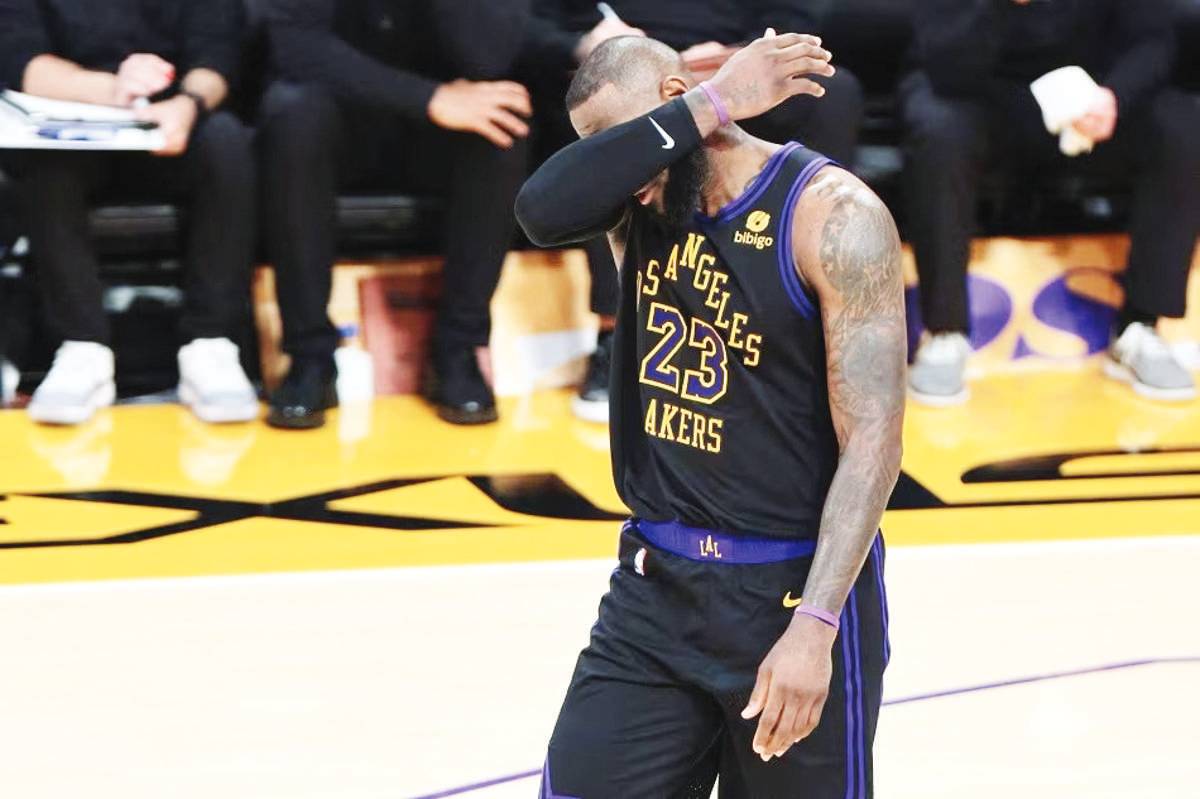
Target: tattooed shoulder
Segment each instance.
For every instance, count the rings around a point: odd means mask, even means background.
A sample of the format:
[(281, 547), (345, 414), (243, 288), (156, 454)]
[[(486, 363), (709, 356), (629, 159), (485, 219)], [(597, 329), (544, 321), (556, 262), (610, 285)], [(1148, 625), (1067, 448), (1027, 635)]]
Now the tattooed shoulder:
[(832, 171), (814, 184), (810, 236), (807, 247), (807, 270), (820, 294), (827, 349), (830, 398), (839, 439), (844, 440), (854, 423), (890, 419), (902, 412), (905, 333), (903, 291), (899, 238), (890, 213), (881, 201), (857, 179), (843, 171)]
[(855, 179), (841, 175), (825, 182), (821, 189), (828, 210), (820, 236), (819, 251), (821, 269), (833, 288), (842, 294), (845, 302), (852, 305), (889, 292), (882, 291), (898, 277), (900, 265), (900, 242), (890, 213), (881, 201)]

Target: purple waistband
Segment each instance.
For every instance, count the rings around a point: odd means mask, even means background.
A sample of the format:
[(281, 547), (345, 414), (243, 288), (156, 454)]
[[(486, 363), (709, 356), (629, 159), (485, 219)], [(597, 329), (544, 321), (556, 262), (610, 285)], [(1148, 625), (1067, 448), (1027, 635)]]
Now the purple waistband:
[(762, 564), (812, 556), (816, 546), (815, 540), (778, 539), (726, 533), (704, 528), (692, 527), (679, 522), (653, 522), (632, 518), (627, 524), (633, 526), (654, 547), (691, 560), (738, 564)]

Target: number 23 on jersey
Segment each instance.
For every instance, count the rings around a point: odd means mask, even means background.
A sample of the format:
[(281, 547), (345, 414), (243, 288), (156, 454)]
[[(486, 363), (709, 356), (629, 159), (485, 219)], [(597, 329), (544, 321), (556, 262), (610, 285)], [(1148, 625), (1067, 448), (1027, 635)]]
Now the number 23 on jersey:
[[(659, 302), (653, 302), (649, 309), (647, 329), (661, 337), (642, 360), (640, 372), (640, 382), (653, 385), (692, 401), (708, 405), (715, 403), (725, 395), (728, 387), (728, 356), (725, 343), (713, 326), (698, 318), (692, 317), (689, 323), (678, 309)], [(700, 353), (699, 368), (681, 370), (673, 362), (685, 343)]]

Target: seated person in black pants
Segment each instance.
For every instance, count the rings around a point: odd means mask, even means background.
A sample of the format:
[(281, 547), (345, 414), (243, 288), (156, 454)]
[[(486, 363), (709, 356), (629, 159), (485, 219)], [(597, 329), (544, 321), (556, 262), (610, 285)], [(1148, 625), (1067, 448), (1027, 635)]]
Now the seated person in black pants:
[(21, 179), (29, 236), (46, 313), (55, 333), (63, 340), (49, 374), (35, 392), (28, 411), (38, 421), (64, 424), (81, 423), (114, 400), (114, 363), (96, 256), (89, 240), (88, 199), (100, 190), (172, 195), (189, 207), (185, 248), (187, 305), (180, 326), (185, 345), (179, 350), (180, 396), (203, 421), (245, 421), (257, 416), (257, 398), (240, 365), (238, 349), (229, 339), (241, 310), (246, 307), (253, 232), (254, 165), (250, 132), (233, 116), (221, 110), (238, 61), (243, 22), (241, 0), (162, 0), (153, 4), (134, 0), (0, 0), (0, 83), (46, 98), (128, 107), (141, 100), (139, 117), (158, 124), (166, 144), (157, 154), (47, 151), (7, 154), (6, 165)]
[[(1134, 184), (1125, 303), (1113, 328), (1105, 373), (1133, 384), (1138, 393), (1160, 399), (1186, 400), (1195, 395), (1194, 380), (1155, 333), (1157, 318), (1184, 315), (1187, 279), (1200, 221), (1200, 109), (1197, 99), (1167, 85), (1172, 53), (1170, 14), (1163, 0), (1132, 3), (1119, 0), (918, 0), (915, 21), (917, 69), (903, 80), (900, 90), (906, 134), (906, 203), (909, 236), (917, 259), (925, 334), (908, 377), (915, 397), (929, 404), (946, 405), (966, 401), (964, 370), (970, 349), (966, 275), (980, 173), (994, 161), (1031, 168), (1053, 165), (1130, 175)], [(1029, 83), (1052, 69), (1069, 65), (1082, 66), (1101, 87), (1092, 98), (1090, 111), (1073, 122), (1073, 130), (1096, 143), (1093, 153), (1069, 159), (1061, 152), (1058, 137), (1048, 133)]]
[[(758, 38), (767, 27), (819, 35), (827, 0), (610, 0), (619, 20), (603, 20), (594, 0), (534, 0), (534, 19), (529, 28), (524, 55), (536, 102), (546, 155), (576, 139), (563, 104), (572, 69), (601, 41), (614, 35), (646, 35), (674, 47), (691, 63), (728, 52), (726, 48)], [(825, 97), (796, 96), (742, 126), (753, 135), (777, 142), (798, 140), (850, 167), (858, 138), (863, 106), (863, 89), (851, 71), (839, 63), (835, 76), (817, 78), (827, 89)], [(601, 332), (586, 377), (573, 406), (576, 415), (589, 421), (606, 422), (608, 417), (608, 369), (617, 296), (616, 271), (606, 240), (599, 239), (585, 244), (592, 275), (591, 307), (601, 320)]]
[(487, 344), (490, 332), (489, 304), (514, 232), (513, 203), (526, 169), (525, 141), (530, 102), (524, 86), (504, 80), (517, 56), (526, 12), (519, 3), (478, 0), (273, 0), (268, 16), (273, 67), (279, 78), (268, 90), (261, 110), (260, 135), (265, 224), (269, 259), (275, 264), (286, 351), (293, 359), (289, 374), (271, 401), (270, 424), (303, 429), (323, 424), (325, 409), (333, 403), (334, 354), (340, 338), (327, 313), (335, 251), (334, 209), (338, 187), (370, 178), (371, 184), (446, 195), (444, 288), (435, 330), (428, 394), (444, 420), (464, 424), (496, 420), (495, 400), (479, 369), (475, 349)]

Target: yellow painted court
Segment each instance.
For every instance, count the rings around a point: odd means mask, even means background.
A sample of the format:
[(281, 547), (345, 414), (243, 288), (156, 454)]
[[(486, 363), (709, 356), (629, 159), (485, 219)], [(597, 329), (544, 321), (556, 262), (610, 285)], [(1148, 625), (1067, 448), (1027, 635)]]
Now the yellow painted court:
[[(285, 434), (258, 424), (211, 428), (172, 405), (117, 407), (78, 430), (36, 427), (19, 411), (0, 412), (0, 610), (7, 646), (0, 664), (0, 747), (5, 797), (533, 797), (548, 729), (610, 571), (621, 508), (611, 486), (606, 431), (570, 416), (568, 391), (543, 391), (503, 401), (501, 424), (471, 430), (443, 424), (416, 398), (389, 398), (336, 412), (323, 431)], [(1200, 780), (1200, 623), (1200, 406), (1153, 404), (1100, 376), (1093, 361), (1076, 368), (995, 374), (975, 381), (971, 402), (955, 410), (908, 409), (904, 478), (885, 520), (894, 645), (877, 745), (877, 795), (885, 799), (1193, 797)]]

